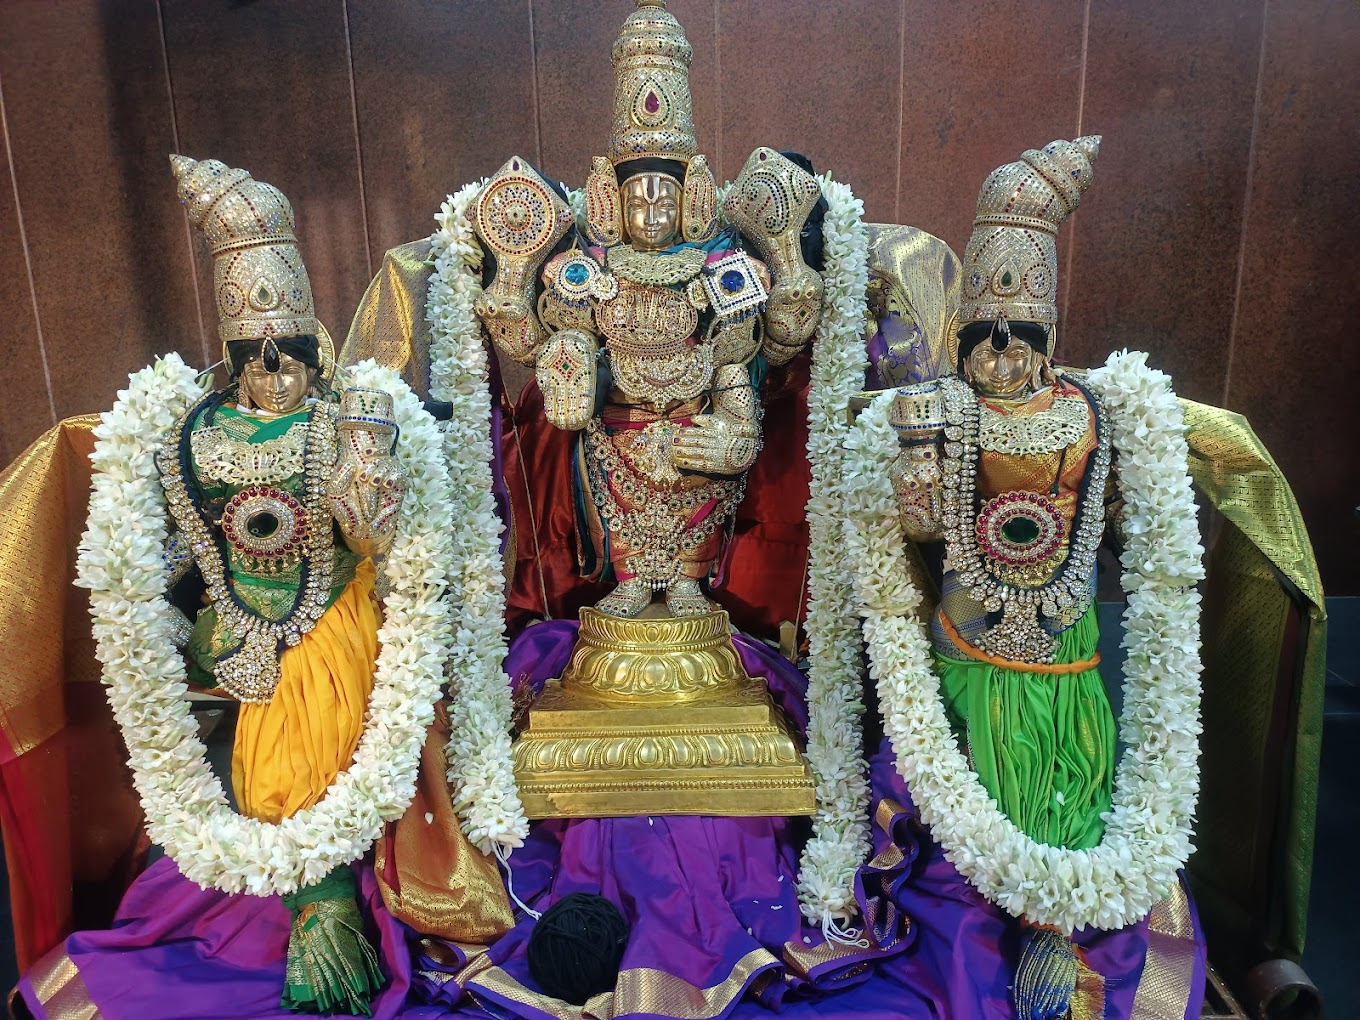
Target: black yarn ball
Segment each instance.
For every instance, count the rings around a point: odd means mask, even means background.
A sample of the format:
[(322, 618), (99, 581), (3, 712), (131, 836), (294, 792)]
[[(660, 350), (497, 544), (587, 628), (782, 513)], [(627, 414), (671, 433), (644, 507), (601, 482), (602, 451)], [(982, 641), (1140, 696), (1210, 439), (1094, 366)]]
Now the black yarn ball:
[(584, 1005), (592, 996), (614, 989), (629, 930), (628, 924), (617, 907), (606, 898), (594, 894), (572, 893), (549, 908), (535, 924), (527, 944), (527, 962), (532, 977), (546, 994), (577, 1006)]

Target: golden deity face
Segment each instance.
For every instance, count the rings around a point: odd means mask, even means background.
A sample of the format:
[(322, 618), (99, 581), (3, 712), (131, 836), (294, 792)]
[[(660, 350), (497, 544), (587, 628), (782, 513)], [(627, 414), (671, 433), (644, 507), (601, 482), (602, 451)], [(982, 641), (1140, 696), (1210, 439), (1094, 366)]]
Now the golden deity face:
[(970, 385), (985, 397), (1018, 398), (1024, 396), (1038, 378), (1046, 357), (1019, 337), (1012, 335), (1004, 351), (996, 351), (989, 339), (979, 343), (965, 359), (964, 368)]
[(671, 245), (679, 232), (682, 190), (680, 184), (671, 175), (650, 171), (630, 177), (620, 189), (623, 219), (628, 238), (635, 248), (658, 251)]
[(252, 405), (270, 413), (285, 414), (297, 409), (301, 405), (313, 383), (313, 369), (305, 363), (279, 352), (277, 371), (268, 371), (262, 351), (246, 363), (240, 374), (239, 381), (242, 396)]

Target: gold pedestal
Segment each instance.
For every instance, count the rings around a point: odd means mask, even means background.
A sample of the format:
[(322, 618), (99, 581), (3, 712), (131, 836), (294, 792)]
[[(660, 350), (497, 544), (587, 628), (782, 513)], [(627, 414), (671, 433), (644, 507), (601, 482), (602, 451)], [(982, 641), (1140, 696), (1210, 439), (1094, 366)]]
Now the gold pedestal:
[(581, 610), (581, 631), (572, 658), (560, 679), (549, 682), (529, 713), (528, 725), (514, 745), (513, 756), (520, 797), (529, 818), (691, 814), (753, 816), (812, 814), (815, 808), (811, 771), (784, 719), (770, 699), (764, 680), (747, 675), (732, 643), (726, 612), (679, 618), (619, 619), (588, 608)]

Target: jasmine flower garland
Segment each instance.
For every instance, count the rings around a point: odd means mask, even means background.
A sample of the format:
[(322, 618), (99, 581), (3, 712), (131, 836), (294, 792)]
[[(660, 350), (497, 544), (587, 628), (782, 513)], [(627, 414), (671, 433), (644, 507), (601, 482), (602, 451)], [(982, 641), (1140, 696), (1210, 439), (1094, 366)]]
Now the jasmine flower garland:
[(430, 395), (453, 404), (452, 418), (443, 425), (444, 453), (452, 482), (454, 531), (450, 567), (450, 593), (457, 625), (448, 665), (451, 684), (451, 733), (447, 750), (448, 774), (454, 804), (467, 837), (485, 853), (503, 853), (522, 844), (529, 827), (517, 791), (511, 758), (511, 688), (502, 668), (506, 654), (504, 576), (499, 537), (505, 527), (496, 512), (493, 493), (492, 407), (487, 353), (473, 306), (480, 292), (482, 254), (471, 225), (470, 210), (485, 181), (471, 183), (446, 200), (436, 218), (438, 228), (431, 239), (434, 268), (427, 291), (427, 318), (431, 325)]
[(844, 442), (850, 427), (845, 415), (851, 397), (861, 389), (867, 362), (863, 333), (868, 277), (868, 232), (862, 221), (863, 206), (847, 185), (832, 180), (828, 173), (820, 181), (828, 207), (823, 226), (826, 244), (822, 320), (814, 342), (809, 408), (808, 458), (811, 466), (810, 498), (807, 507), (810, 541), (808, 632), (810, 647), (808, 757), (814, 774), (817, 808), (813, 833), (802, 853), (798, 886), (802, 911), (831, 937), (852, 939), (856, 933), (842, 931), (836, 922), (850, 920), (856, 913), (853, 891), (854, 875), (870, 848), (866, 767), (861, 752), (861, 719), (864, 707), (860, 695), (863, 662), (851, 580), (840, 548), (841, 522), (850, 493)]
[(853, 485), (845, 538), (885, 723), (902, 774), (918, 808), (949, 860), (986, 898), (1013, 915), (1068, 932), (1081, 927), (1116, 929), (1138, 921), (1171, 889), (1192, 850), (1192, 824), (1199, 787), (1198, 750), (1200, 723), (1199, 595), (1193, 586), (1204, 574), (1182, 413), (1165, 374), (1147, 367), (1145, 353), (1120, 352), (1087, 378), (1110, 415), (1125, 509), (1121, 584), (1129, 600), (1124, 615), (1125, 680), (1120, 732), (1127, 749), (1117, 769), (1113, 803), (1100, 845), (1088, 850), (1071, 850), (1036, 842), (1007, 818), (971, 771), (948, 722), (932, 666), (928, 631), (912, 614), (923, 598), (910, 581), (889, 469), (899, 444), (889, 421), (893, 392), (881, 394), (861, 417), (850, 437)]
[(368, 361), (350, 370), (353, 384), (391, 392), (402, 437), (395, 451), (411, 482), (384, 570), (391, 587), (378, 637), (381, 647), (364, 730), (352, 766), (335, 780), (319, 803), (276, 824), (245, 818), (230, 809), (220, 781), (212, 774), (187, 701), (184, 658), (174, 645), (173, 610), (165, 598), (167, 511), (154, 456), (174, 422), (205, 392), (194, 371), (173, 353), (137, 373), (95, 430), (94, 473), (87, 529), (80, 544), (76, 584), (90, 589), (97, 653), (153, 841), (161, 844), (186, 877), (205, 888), (258, 895), (292, 893), (365, 854), (387, 822), (401, 816), (413, 797), (421, 749), (439, 692), (450, 639), (444, 563), (449, 562), (449, 480), (434, 422), (397, 375)]

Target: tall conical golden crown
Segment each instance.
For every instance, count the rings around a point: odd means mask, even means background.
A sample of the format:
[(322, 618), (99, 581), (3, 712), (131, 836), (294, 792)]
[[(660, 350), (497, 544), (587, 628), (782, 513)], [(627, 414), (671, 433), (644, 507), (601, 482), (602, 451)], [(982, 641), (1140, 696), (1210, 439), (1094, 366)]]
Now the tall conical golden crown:
[(275, 186), (253, 179), (247, 171), (229, 167), (216, 160), (197, 161), (181, 155), (171, 155), (170, 161), (180, 200), (185, 204), (191, 223), (203, 233), (210, 245), (214, 261), (214, 291), (219, 317), (219, 334), (224, 345), (229, 341), (306, 335), (319, 336), (322, 331), (317, 320), (308, 275), (298, 250), (293, 209), (287, 198)]
[(637, 9), (628, 16), (611, 51), (616, 79), (614, 122), (608, 148), (609, 161), (615, 166), (627, 161), (645, 157), (669, 158), (687, 164), (697, 152), (689, 78), (692, 49), (679, 23), (665, 7), (665, 0), (637, 0)]
[(1101, 137), (1095, 134), (1070, 141), (1056, 139), (1041, 150), (1027, 150), (1019, 160), (999, 167), (987, 177), (979, 195), (973, 229), (962, 264), (962, 298), (957, 320), (961, 325), (977, 321), (993, 321), (1003, 314), (1009, 319), (1054, 325), (1057, 321), (1057, 270), (1056, 235), (1059, 225), (1076, 206), (1091, 182)]

